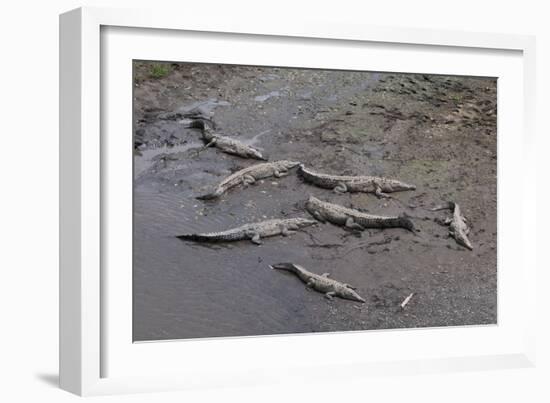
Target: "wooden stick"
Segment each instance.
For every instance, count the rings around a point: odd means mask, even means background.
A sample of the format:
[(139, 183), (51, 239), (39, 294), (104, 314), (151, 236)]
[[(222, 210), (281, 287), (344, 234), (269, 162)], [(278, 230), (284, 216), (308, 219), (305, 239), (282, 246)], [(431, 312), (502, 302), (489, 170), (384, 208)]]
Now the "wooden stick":
[(411, 294), (407, 296), (401, 304), (402, 305), (400, 305), (403, 310), (405, 307), (409, 302), (412, 297), (413, 297), (414, 293), (411, 293)]

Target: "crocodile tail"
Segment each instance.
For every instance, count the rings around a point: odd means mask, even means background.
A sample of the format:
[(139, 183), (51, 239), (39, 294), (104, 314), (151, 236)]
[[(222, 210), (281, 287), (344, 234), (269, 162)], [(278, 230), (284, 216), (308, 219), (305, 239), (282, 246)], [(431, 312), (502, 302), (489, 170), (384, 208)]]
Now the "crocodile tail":
[(272, 269), (285, 270), (293, 272), (297, 271), (296, 270), (293, 263), (278, 263), (276, 264), (269, 265)]
[(197, 196), (196, 199), (203, 200), (211, 200), (220, 197), (223, 192), (221, 189), (216, 189), (215, 191), (202, 195)]
[(187, 127), (190, 128), (194, 128), (204, 130), (207, 123), (213, 128), (217, 127), (216, 126), (212, 119), (208, 117), (201, 112), (197, 111), (185, 113), (184, 112), (183, 117), (191, 120)]
[(197, 234), (181, 234), (183, 235), (179, 235), (175, 236), (179, 239), (184, 240), (191, 240), (198, 241), (202, 240), (203, 237), (201, 235)]
[(203, 121), (202, 120), (193, 118), (193, 119), (187, 126), (187, 128), (193, 128), (197, 129), (204, 130), (205, 126)]
[(403, 213), (399, 215), (399, 218), (400, 226), (414, 233), (415, 233), (415, 227), (413, 222), (412, 221), (410, 216), (404, 212)]
[(221, 240), (220, 237), (213, 236), (204, 234), (183, 234), (181, 235), (177, 235), (176, 237), (181, 240), (188, 240), (200, 242), (217, 242)]

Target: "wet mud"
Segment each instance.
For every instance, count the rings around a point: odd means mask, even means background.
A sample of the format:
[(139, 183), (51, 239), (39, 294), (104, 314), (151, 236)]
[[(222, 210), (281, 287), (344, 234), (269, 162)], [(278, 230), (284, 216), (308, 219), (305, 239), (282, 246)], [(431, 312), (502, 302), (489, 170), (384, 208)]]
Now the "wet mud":
[[(308, 70), (171, 63), (165, 77), (151, 77), (149, 62), (136, 62), (134, 69), (134, 249), (133, 265), (134, 331), (135, 341), (208, 337), (489, 324), (497, 322), (496, 211), (497, 197), (496, 79), (408, 74)], [(233, 188), (216, 201), (196, 200), (232, 172), (259, 162), (222, 153), (213, 147), (198, 153), (203, 144), (199, 130), (186, 128), (185, 113), (198, 110), (214, 119), (219, 132), (262, 149), (272, 161), (280, 159), (299, 160), (315, 171), (346, 175), (362, 174), (392, 177), (417, 186), (416, 190), (391, 194), (395, 199), (379, 199), (371, 194), (338, 194), (306, 184), (293, 169), (288, 177), (265, 179), (252, 186)], [(175, 238), (182, 233), (218, 231), (269, 218), (310, 217), (303, 205), (310, 194), (324, 200), (382, 215), (408, 214), (420, 232), (412, 233), (400, 228), (355, 232), (325, 223), (310, 227), (288, 237), (272, 237), (257, 246), (248, 241), (207, 245)], [(316, 273), (330, 272), (332, 278), (354, 285), (365, 304), (338, 299), (330, 300), (309, 289), (292, 274), (269, 269), (269, 264), (292, 261)], [(472, 252), (457, 244), (442, 222), (451, 212), (429, 210), (448, 201), (458, 202), (471, 227)], [(403, 310), (400, 305), (410, 293), (415, 293)]]

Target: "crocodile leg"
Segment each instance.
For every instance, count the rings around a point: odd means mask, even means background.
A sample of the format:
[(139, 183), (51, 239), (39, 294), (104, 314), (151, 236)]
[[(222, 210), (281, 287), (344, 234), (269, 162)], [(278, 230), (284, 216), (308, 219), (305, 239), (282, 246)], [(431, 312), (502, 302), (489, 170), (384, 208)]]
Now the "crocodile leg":
[(437, 206), (433, 208), (429, 209), (429, 211), (437, 211), (451, 209), (451, 210), (455, 207), (450, 206), (450, 204), (448, 203), (446, 204)]
[(348, 189), (345, 183), (340, 183), (335, 187), (334, 187), (333, 191), (336, 193), (346, 193)]
[(382, 190), (380, 186), (376, 185), (375, 191), (375, 195), (380, 198), (391, 198), (391, 196), (387, 194), (382, 192)]
[(330, 275), (330, 273), (326, 272), (328, 273), (324, 273), (323, 272), (322, 277), (327, 277), (327, 279)]
[(198, 150), (196, 155), (198, 156), (201, 152), (207, 149), (208, 147), (216, 145), (217, 139), (215, 138)]
[(344, 286), (353, 290), (356, 290), (357, 288), (358, 287), (350, 286), (352, 285), (346, 283), (345, 285), (344, 283)]
[(274, 170), (273, 174), (275, 178), (280, 178), (288, 175), (288, 171), (280, 170)]
[(257, 245), (261, 245), (262, 243), (260, 239), (260, 234), (258, 233), (254, 233), (251, 238), (250, 241)]
[(214, 146), (216, 144), (217, 140), (217, 138), (213, 138), (210, 142), (205, 145), (204, 148), (211, 147), (209, 146)]
[(362, 231), (364, 230), (364, 227), (357, 223), (355, 223), (352, 217), (348, 217), (345, 223), (345, 225), (347, 228), (354, 229)]
[(281, 234), (286, 237), (292, 234), (296, 233), (297, 232), (289, 229), (290, 228), (285, 227), (281, 230)]
[(243, 183), (245, 186), (254, 184), (256, 182), (255, 178), (250, 175), (244, 175), (243, 178)]
[(333, 291), (332, 291), (325, 293), (325, 297), (330, 300), (334, 299), (332, 298), (337, 294)]
[(325, 224), (326, 220), (323, 216), (319, 211), (314, 211), (313, 216), (319, 221)]
[(466, 235), (468, 235), (470, 231), (469, 224), (469, 222), (466, 217), (462, 216), (461, 215), (462, 221), (462, 222), (464, 225), (464, 231)]
[(314, 284), (314, 283), (313, 279), (311, 279), (306, 283), (306, 287), (309, 288), (313, 288)]

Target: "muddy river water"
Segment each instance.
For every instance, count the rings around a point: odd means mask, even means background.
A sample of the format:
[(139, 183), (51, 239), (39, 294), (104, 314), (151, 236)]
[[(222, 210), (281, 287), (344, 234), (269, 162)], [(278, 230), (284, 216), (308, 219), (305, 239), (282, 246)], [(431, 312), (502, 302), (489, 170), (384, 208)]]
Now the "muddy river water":
[[(165, 77), (150, 77), (150, 63), (140, 61), (135, 67), (134, 245), (133, 249), (134, 341), (434, 326), (496, 324), (496, 79), (188, 64), (171, 64)], [(224, 154), (213, 147), (197, 153), (202, 144), (199, 130), (186, 128), (186, 122), (176, 114), (197, 109), (214, 119), (220, 132), (262, 149), (271, 160), (294, 159), (322, 172), (389, 176), (417, 185), (417, 190), (394, 194), (396, 201), (363, 194), (337, 194), (305, 184), (294, 172), (284, 178), (268, 178), (252, 186), (235, 188), (215, 202), (195, 199), (232, 172), (258, 162)], [(303, 207), (308, 195), (378, 214), (409, 213), (419, 231), (416, 235), (401, 229), (368, 230), (360, 234), (328, 224), (314, 225), (288, 237), (272, 237), (259, 246), (247, 241), (219, 244), (204, 244), (176, 239), (176, 234), (217, 231), (269, 218), (310, 217)], [(330, 301), (310, 289), (289, 273), (271, 270), (268, 265), (284, 261), (296, 262), (317, 273), (330, 272), (333, 278), (354, 285), (367, 302), (363, 304), (337, 299)], [(445, 211), (432, 212), (429, 208), (450, 200), (458, 202), (471, 223), (474, 251), (467, 251), (447, 236), (448, 229), (438, 222), (450, 213)], [(399, 304), (413, 292), (413, 296), (404, 310)]]

